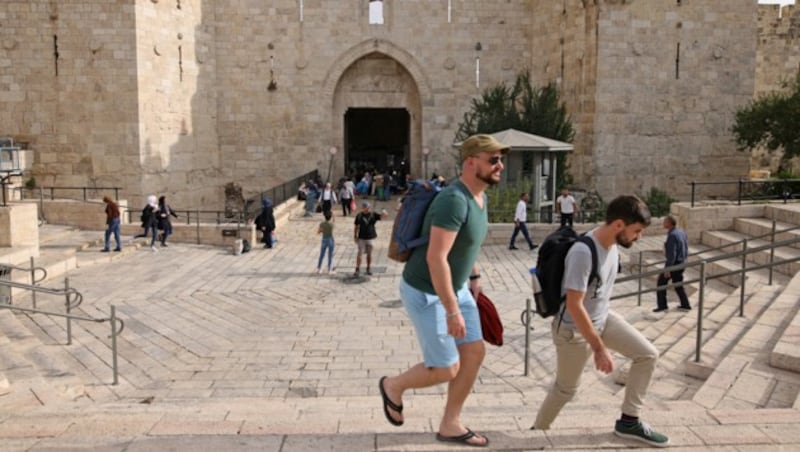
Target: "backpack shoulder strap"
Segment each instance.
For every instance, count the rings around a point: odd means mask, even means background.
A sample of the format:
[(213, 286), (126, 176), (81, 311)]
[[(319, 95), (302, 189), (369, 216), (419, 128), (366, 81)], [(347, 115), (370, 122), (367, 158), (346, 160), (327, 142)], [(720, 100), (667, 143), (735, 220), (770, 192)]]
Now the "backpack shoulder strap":
[(587, 245), (590, 250), (592, 258), (592, 264), (591, 271), (587, 285), (592, 283), (594, 280), (598, 280), (602, 282), (598, 270), (598, 255), (596, 247), (593, 239), (585, 234), (583, 234), (577, 239), (581, 242)]

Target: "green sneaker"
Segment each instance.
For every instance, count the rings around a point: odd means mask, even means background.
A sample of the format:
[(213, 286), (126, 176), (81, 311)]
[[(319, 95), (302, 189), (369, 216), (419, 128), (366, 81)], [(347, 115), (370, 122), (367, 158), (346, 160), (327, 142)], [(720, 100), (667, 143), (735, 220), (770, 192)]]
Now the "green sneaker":
[(651, 426), (644, 422), (632, 423), (623, 422), (617, 419), (614, 432), (617, 436), (626, 438), (635, 439), (656, 447), (667, 447), (669, 444), (669, 438), (666, 436), (653, 430)]

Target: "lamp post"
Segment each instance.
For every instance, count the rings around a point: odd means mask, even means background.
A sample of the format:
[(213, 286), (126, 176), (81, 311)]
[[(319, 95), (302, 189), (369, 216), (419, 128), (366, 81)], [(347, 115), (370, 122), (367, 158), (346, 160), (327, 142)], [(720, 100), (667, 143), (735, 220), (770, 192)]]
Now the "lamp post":
[(428, 157), (430, 153), (430, 149), (427, 147), (423, 147), (422, 151), (423, 157), (423, 174), (421, 179), (427, 179), (428, 177)]
[(328, 175), (326, 181), (330, 182), (331, 175), (333, 162), (335, 156), (337, 152), (337, 147), (333, 146), (329, 148), (330, 157)]
[(3, 207), (7, 206), (6, 191), (7, 182), (11, 177), (21, 175), (20, 158), (20, 148), (15, 146), (4, 146), (0, 148), (0, 174), (5, 174), (0, 176), (0, 184), (2, 192)]

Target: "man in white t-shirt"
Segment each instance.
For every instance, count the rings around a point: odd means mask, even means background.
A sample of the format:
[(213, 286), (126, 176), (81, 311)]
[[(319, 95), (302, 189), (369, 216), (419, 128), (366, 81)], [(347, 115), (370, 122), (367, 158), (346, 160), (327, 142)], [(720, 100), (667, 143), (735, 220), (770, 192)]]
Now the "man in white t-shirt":
[[(565, 300), (551, 324), (551, 333), (556, 350), (557, 366), (555, 381), (540, 407), (533, 428), (537, 430), (547, 430), (568, 401), (572, 400), (578, 391), (581, 377), (586, 362), (593, 356), (595, 369), (605, 374), (611, 373), (615, 366), (611, 349), (630, 359), (631, 363), (628, 371), (620, 417), (615, 424), (614, 433), (619, 436), (638, 440), (655, 447), (667, 447), (670, 439), (639, 419), (659, 354), (658, 349), (640, 332), (629, 324), (624, 317), (610, 310), (610, 300), (619, 266), (619, 247), (629, 248), (641, 237), (645, 228), (650, 224), (651, 216), (647, 206), (636, 196), (619, 196), (608, 205), (605, 222), (587, 234), (592, 240), (593, 247), (583, 242), (576, 242), (566, 254), (562, 290)], [(595, 258), (596, 278), (591, 278)]]
[(527, 193), (522, 193), (516, 207), (514, 221), (515, 227), (510, 240), (509, 250), (516, 250), (515, 241), (518, 234), (521, 231), (531, 250), (532, 250), (539, 246), (533, 242), (529, 235), (529, 232), (526, 226), (527, 210), (527, 203), (529, 198)]
[(568, 188), (562, 188), (561, 192), (561, 196), (558, 197), (556, 201), (556, 211), (560, 216), (560, 223), (561, 227), (569, 226), (571, 229), (573, 226), (573, 216), (578, 210), (578, 206), (573, 196), (570, 195)]

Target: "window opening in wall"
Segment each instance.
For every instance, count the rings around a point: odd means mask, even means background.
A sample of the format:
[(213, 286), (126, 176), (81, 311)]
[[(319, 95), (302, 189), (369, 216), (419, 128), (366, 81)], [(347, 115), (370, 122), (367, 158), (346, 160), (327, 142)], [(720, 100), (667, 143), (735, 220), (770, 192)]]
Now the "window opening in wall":
[(679, 80), (680, 70), (680, 42), (678, 42), (677, 45), (676, 49), (675, 70), (675, 78)]
[(182, 58), (182, 46), (178, 46), (178, 50), (179, 62), (178, 60), (179, 66), (179, 81), (183, 82), (183, 77)]
[(304, 19), (304, 5), (303, 0), (299, 0), (299, 21), (302, 23)]
[(177, 0), (177, 9), (181, 9), (181, 1), (179, 0)]
[(58, 76), (58, 62), (59, 56), (57, 40), (57, 35), (53, 35), (54, 58), (54, 62), (55, 76)]
[(524, 179), (532, 179), (534, 169), (533, 152), (522, 152), (522, 158), (521, 177)]
[(452, 0), (448, 0), (447, 11), (447, 13), (448, 23), (452, 23)]
[(476, 88), (480, 89), (480, 53), (482, 50), (482, 46), (480, 42), (477, 42), (475, 48), (476, 53), (475, 62), (475, 82)]
[(379, 0), (369, 0), (369, 24), (384, 24), (383, 9), (383, 1)]

